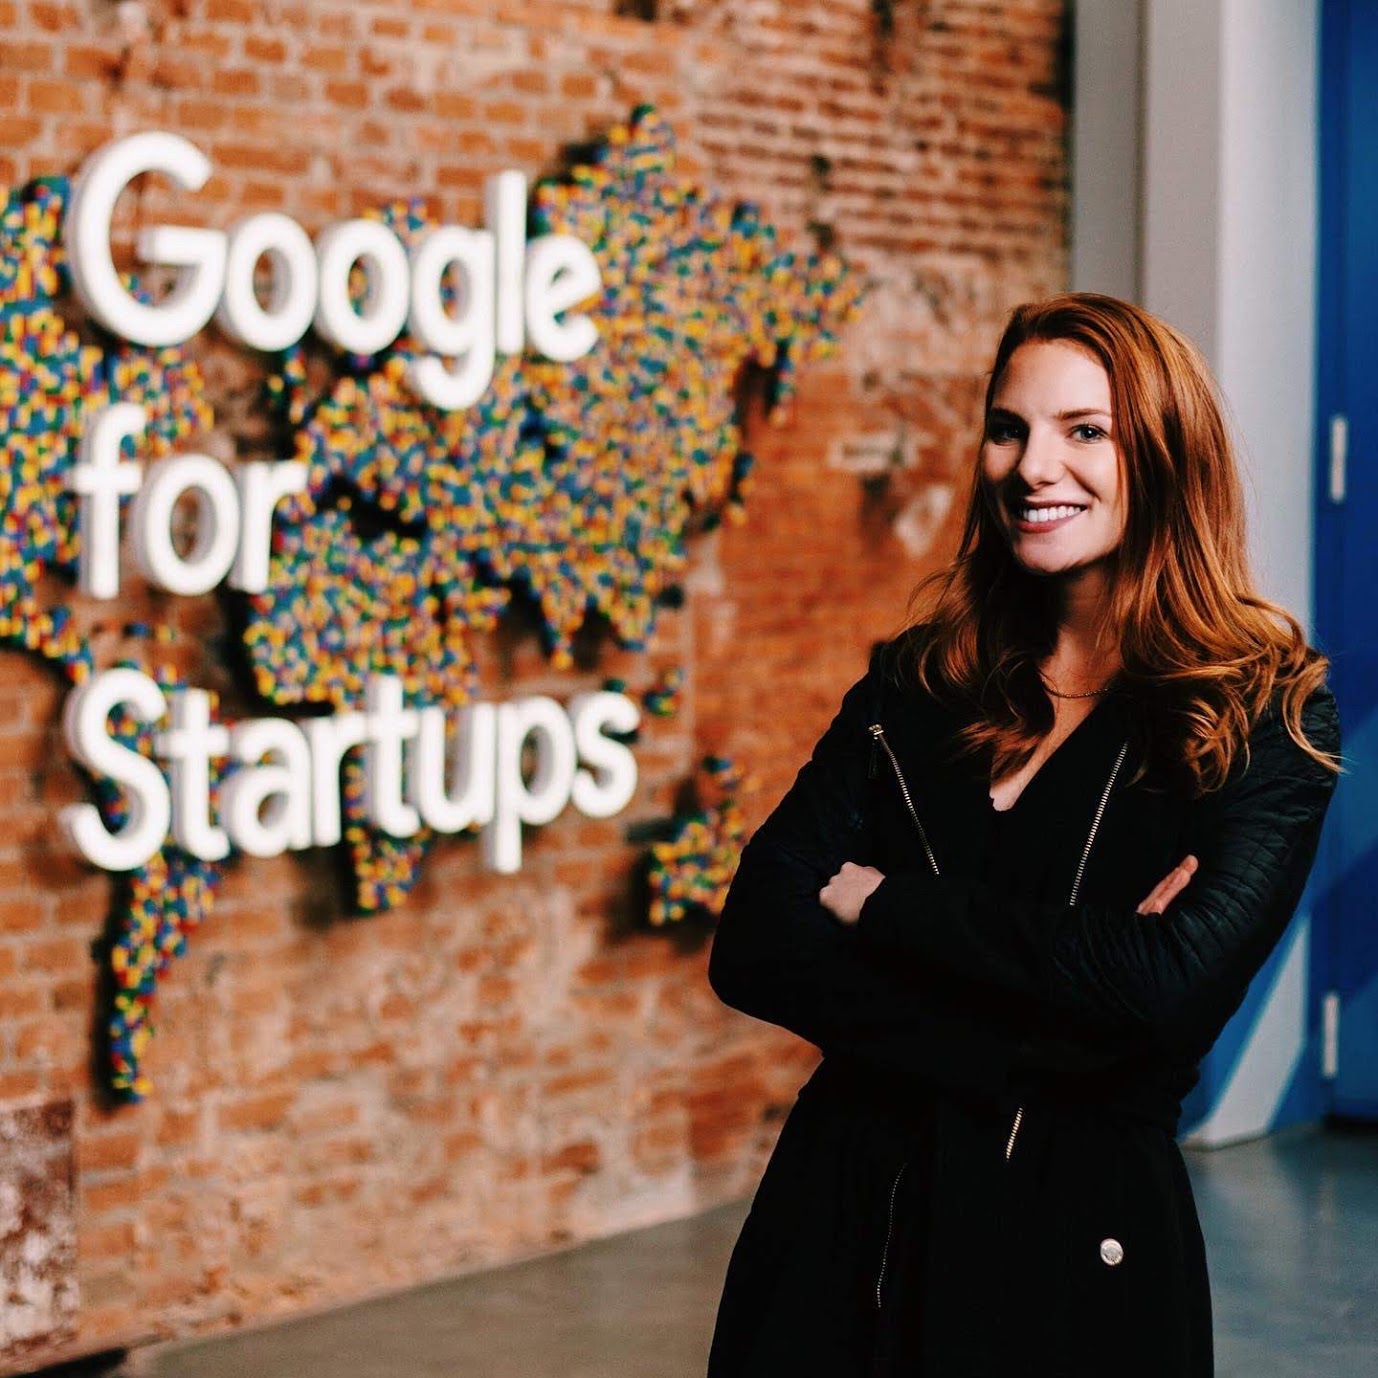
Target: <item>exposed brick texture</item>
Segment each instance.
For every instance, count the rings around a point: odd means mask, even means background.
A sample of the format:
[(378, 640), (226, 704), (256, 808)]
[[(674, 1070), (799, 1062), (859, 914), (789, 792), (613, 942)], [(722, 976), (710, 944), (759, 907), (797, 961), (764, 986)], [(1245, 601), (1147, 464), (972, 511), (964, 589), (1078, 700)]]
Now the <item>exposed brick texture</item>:
[[(788, 234), (829, 236), (875, 286), (837, 361), (809, 372), (787, 425), (751, 428), (758, 463), (747, 523), (697, 539), (685, 608), (666, 613), (647, 656), (606, 649), (596, 665), (554, 676), (530, 633), (504, 629), (482, 646), (484, 693), (502, 699), (543, 689), (563, 698), (617, 673), (635, 693), (667, 665), (689, 671), (683, 713), (649, 723), (638, 751), (642, 786), (627, 814), (596, 824), (571, 813), (528, 837), (519, 876), (485, 875), (472, 843), (442, 845), (406, 907), (372, 920), (347, 919), (336, 860), (318, 852), (233, 867), (216, 910), (161, 989), (148, 1103), (111, 1112), (92, 1091), (91, 1038), (96, 980), (89, 949), (104, 927), (109, 885), (60, 850), (55, 810), (82, 793), (61, 741), (57, 682), (18, 653), (0, 653), (0, 1099), (74, 1097), (79, 1307), (61, 1346), (0, 1357), (0, 1370), (133, 1341), (254, 1322), (695, 1211), (750, 1190), (812, 1055), (809, 1047), (721, 1007), (706, 986), (704, 937), (642, 933), (631, 910), (629, 823), (665, 816), (698, 758), (711, 749), (738, 757), (761, 777), (752, 823), (782, 794), (876, 637), (898, 628), (912, 584), (951, 548), (973, 449), (981, 376), (1008, 308), (1061, 286), (1066, 268), (1060, 0), (894, 0), (888, 38), (870, 0), (567, 0), (0, 0), (0, 180), (70, 171), (111, 135), (164, 126), (188, 134), (213, 156), (215, 176), (195, 199), (150, 185), (124, 213), (130, 226), (165, 214), (222, 226), (250, 208), (282, 208), (311, 230), (397, 195), (419, 193), (444, 220), (477, 223), (484, 177), (508, 165), (549, 173), (563, 152), (651, 101), (673, 120), (692, 176), (755, 202)], [(207, 333), (196, 342), (220, 425), (211, 452), (258, 456), (263, 429), (252, 413), (256, 362)], [(223, 617), (216, 599), (158, 600), (132, 585), (120, 613), (175, 618), (191, 682), (221, 689), (230, 716), (252, 711), (212, 655)], [(904, 463), (869, 480), (831, 461), (859, 441)]]

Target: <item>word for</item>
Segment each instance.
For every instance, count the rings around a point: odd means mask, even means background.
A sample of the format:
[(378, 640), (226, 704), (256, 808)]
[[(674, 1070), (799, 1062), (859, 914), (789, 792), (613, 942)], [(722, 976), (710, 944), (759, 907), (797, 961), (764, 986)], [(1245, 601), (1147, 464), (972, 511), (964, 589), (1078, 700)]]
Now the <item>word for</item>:
[[(550, 823), (571, 802), (585, 817), (607, 818), (624, 809), (636, 791), (637, 769), (631, 749), (610, 735), (634, 732), (641, 714), (626, 695), (602, 691), (577, 696), (565, 707), (543, 695), (502, 704), (478, 703), (459, 708), (452, 723), (438, 705), (419, 709), (404, 706), (402, 682), (393, 676), (373, 676), (368, 683), (366, 710), (294, 722), (277, 718), (248, 719), (231, 726), (212, 722), (210, 694), (191, 687), (165, 693), (153, 678), (130, 667), (102, 672), (68, 695), (63, 728), (70, 751), (87, 769), (119, 785), (126, 805), (122, 825), (112, 828), (95, 804), (79, 802), (61, 810), (61, 824), (79, 853), (108, 872), (134, 870), (149, 860), (169, 836), (186, 852), (206, 862), (222, 859), (234, 849), (259, 857), (338, 843), (342, 838), (341, 768), (347, 753), (361, 749), (365, 783), (364, 810), (370, 825), (397, 838), (413, 837), (423, 826), (444, 834), (481, 827), (485, 863), (497, 872), (514, 873), (521, 865), (522, 824)], [(143, 725), (170, 724), (154, 736), (154, 752), (164, 766), (111, 735), (110, 714), (118, 708)], [(212, 762), (233, 762), (220, 781), (212, 810)]]
[[(351, 355), (372, 356), (391, 345), (405, 329), (427, 353), (411, 362), (408, 377), (419, 397), (446, 411), (477, 403), (491, 383), (496, 354), (520, 354), (527, 345), (556, 362), (570, 362), (590, 352), (597, 340), (597, 328), (585, 314), (563, 314), (601, 290), (599, 265), (589, 246), (570, 234), (547, 234), (527, 242), (528, 183), (520, 171), (502, 171), (486, 183), (484, 230), (443, 224), (422, 234), (410, 249), (380, 220), (359, 218), (328, 226), (312, 241), (299, 224), (280, 212), (253, 213), (236, 221), (228, 231), (172, 225), (147, 227), (137, 237), (136, 250), (141, 262), (178, 269), (173, 288), (158, 301), (143, 301), (128, 290), (112, 258), (110, 236), (115, 203), (134, 177), (161, 172), (184, 190), (198, 191), (212, 174), (211, 161), (190, 140), (166, 131), (148, 131), (113, 141), (91, 155), (77, 178), (63, 232), (77, 297), (96, 320), (128, 341), (151, 346), (181, 345), (214, 318), (230, 338), (261, 351), (281, 351), (296, 343), (309, 328)], [(254, 287), (260, 262), (266, 258), (270, 283), (263, 301)], [(351, 289), (357, 266), (368, 284), (361, 294)], [(448, 299), (443, 284), (457, 280), (459, 288)]]
[[(181, 595), (205, 594), (228, 576), (232, 586), (253, 594), (268, 587), (273, 513), (282, 497), (306, 491), (308, 466), (298, 461), (244, 463), (233, 472), (212, 456), (201, 454), (174, 455), (157, 461), (145, 473), (142, 464), (122, 458), (123, 442), (143, 435), (148, 419), (145, 407), (123, 401), (98, 410), (82, 434), (69, 488), (79, 496), (78, 521), (79, 538), (78, 581), (83, 591), (96, 598), (111, 599), (119, 593), (120, 499), (134, 494), (130, 516), (135, 562), (147, 579), (160, 588)], [(174, 516), (179, 501), (189, 494), (195, 502), (194, 542), (189, 550), (179, 552), (174, 537)]]

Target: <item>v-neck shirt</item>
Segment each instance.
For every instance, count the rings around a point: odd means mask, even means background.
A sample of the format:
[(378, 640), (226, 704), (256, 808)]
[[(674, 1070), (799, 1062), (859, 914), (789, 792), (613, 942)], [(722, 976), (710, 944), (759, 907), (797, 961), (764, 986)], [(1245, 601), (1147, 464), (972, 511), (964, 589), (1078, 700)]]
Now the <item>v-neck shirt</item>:
[(1072, 743), (1085, 726), (1102, 710), (1109, 696), (1102, 696), (1099, 700), (1062, 739), (1034, 773), (1023, 785), (1013, 802), (1005, 809), (998, 808), (990, 794), (989, 784), (986, 793), (990, 812), (997, 816), (1011, 813), (1020, 807), (1029, 791), (1038, 782), (1045, 772)]
[(1102, 722), (1109, 697), (1102, 699), (1053, 750), (1008, 809), (997, 809), (986, 791), (987, 813), (981, 876), (995, 889), (1028, 901), (1066, 903), (1092, 817), (1068, 816), (1067, 810), (1039, 805), (1040, 801), (1089, 768), (1100, 774), (1104, 744), (1087, 724)]

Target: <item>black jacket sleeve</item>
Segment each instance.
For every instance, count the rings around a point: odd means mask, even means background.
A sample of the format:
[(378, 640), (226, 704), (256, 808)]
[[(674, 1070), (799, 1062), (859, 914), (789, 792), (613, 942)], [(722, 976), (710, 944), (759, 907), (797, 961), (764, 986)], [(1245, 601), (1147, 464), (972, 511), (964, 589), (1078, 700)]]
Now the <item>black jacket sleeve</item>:
[[(999, 996), (957, 1000), (950, 979), (928, 980), (908, 962), (895, 962), (866, 948), (854, 928), (842, 925), (819, 903), (819, 892), (844, 861), (866, 862), (870, 845), (864, 812), (869, 740), (866, 730), (878, 669), (873, 669), (848, 691), (836, 716), (784, 798), (747, 844), (727, 897), (710, 956), (708, 976), (715, 993), (727, 1004), (800, 1035), (826, 1054), (850, 1059), (885, 1075), (981, 1099), (1001, 1099), (1016, 1051), (1022, 1068), (1040, 1065), (1038, 1041), (1001, 1018)], [(1048, 1057), (1061, 1068), (1070, 1056), (1078, 1067), (1105, 1060), (1098, 1051), (1077, 1053), (1063, 1037), (1048, 1036)]]
[[(1253, 727), (1248, 757), (1236, 760), (1224, 785), (1194, 804), (1186, 849), (1199, 858), (1199, 869), (1164, 915), (1142, 915), (1118, 906), (1086, 902), (1070, 906), (1019, 901), (972, 880), (913, 873), (889, 875), (863, 904), (856, 936), (875, 954), (904, 954), (919, 964), (1006, 994), (1130, 1049), (1195, 1059), (1205, 1054), (1243, 999), (1249, 983), (1286, 928), (1306, 883), (1336, 777), (1304, 752), (1287, 733), (1274, 702)], [(1303, 724), (1309, 740), (1323, 751), (1338, 753), (1341, 739), (1334, 697), (1323, 687), (1303, 707)]]

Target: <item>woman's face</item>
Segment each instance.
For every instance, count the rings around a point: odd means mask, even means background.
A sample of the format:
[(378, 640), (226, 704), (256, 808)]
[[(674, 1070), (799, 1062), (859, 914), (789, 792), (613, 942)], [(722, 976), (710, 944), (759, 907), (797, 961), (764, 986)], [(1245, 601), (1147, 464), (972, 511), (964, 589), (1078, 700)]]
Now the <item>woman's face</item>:
[(1105, 370), (1092, 354), (1067, 342), (1033, 341), (1016, 348), (998, 382), (981, 450), (981, 472), (993, 510), (1009, 541), (1016, 561), (1031, 573), (1049, 575), (1068, 574), (1098, 565), (1120, 545), (1126, 517), (1118, 451), (1114, 438), (1110, 383)]

